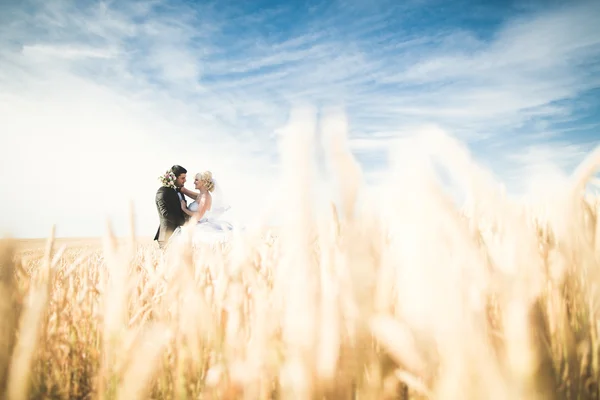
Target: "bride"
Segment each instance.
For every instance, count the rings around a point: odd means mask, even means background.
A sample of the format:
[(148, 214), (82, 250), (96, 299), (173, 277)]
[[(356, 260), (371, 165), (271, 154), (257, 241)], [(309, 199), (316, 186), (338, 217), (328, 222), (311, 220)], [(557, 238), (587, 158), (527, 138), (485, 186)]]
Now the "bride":
[[(216, 182), (209, 170), (201, 173), (196, 174), (194, 182), (195, 188), (199, 192), (195, 192), (184, 187), (180, 190), (183, 195), (196, 199), (187, 206), (185, 200), (181, 200), (181, 208), (190, 218), (197, 221), (196, 225), (192, 227), (192, 240), (195, 244), (199, 242), (212, 244), (227, 241), (233, 230), (233, 226), (227, 221), (220, 219), (221, 215), (230, 208), (220, 204), (223, 200), (220, 192), (217, 187)], [(217, 191), (217, 201), (213, 201), (212, 193)]]

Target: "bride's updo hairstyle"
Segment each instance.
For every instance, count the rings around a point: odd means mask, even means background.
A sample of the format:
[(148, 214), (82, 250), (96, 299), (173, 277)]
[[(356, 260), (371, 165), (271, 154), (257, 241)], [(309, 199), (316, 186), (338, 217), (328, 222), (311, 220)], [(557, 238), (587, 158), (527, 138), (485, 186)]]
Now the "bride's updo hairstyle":
[(203, 182), (206, 188), (211, 193), (214, 189), (214, 182), (212, 177), (212, 173), (210, 171), (206, 171), (201, 173), (196, 174), (195, 178)]

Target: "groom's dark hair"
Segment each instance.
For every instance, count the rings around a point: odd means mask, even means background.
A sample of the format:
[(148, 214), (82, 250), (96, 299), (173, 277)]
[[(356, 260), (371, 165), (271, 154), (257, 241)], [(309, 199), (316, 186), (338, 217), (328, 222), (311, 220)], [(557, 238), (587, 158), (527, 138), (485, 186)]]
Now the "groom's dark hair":
[(177, 177), (182, 174), (187, 174), (187, 170), (183, 167), (179, 165), (175, 165), (171, 167), (171, 170), (175, 175)]

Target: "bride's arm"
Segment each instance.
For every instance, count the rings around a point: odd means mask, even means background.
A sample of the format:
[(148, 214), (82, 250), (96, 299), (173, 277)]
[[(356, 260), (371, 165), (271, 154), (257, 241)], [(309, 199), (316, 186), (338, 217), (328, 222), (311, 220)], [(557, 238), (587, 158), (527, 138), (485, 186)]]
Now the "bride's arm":
[(182, 211), (189, 216), (193, 216), (194, 212), (190, 211), (187, 206), (185, 200), (181, 200), (180, 202)]
[(206, 212), (210, 208), (212, 201), (210, 194), (204, 194), (206, 195), (201, 195), (198, 201), (198, 209), (196, 213), (196, 216), (199, 221), (202, 217), (203, 217)]
[[(198, 209), (196, 213), (195, 213), (198, 220), (202, 218), (206, 212), (210, 207), (212, 200), (211, 196), (208, 193), (207, 195), (203, 195), (199, 197), (198, 204)], [(184, 212), (185, 213), (190, 216), (194, 216), (194, 212), (190, 211), (187, 206), (183, 199), (181, 202), (181, 207)]]
[(192, 191), (184, 187), (181, 187), (180, 192), (185, 195), (195, 200), (198, 198), (199, 194), (199, 193)]

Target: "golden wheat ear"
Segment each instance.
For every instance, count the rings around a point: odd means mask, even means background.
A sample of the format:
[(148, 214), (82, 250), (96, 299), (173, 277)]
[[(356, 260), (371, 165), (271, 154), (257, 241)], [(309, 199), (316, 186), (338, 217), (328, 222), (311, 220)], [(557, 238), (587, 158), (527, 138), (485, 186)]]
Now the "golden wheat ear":
[(348, 143), (348, 122), (345, 114), (339, 110), (335, 110), (324, 118), (322, 125), (323, 138), (326, 143), (327, 154), (327, 158), (331, 165), (334, 177), (339, 187), (339, 192), (345, 221), (353, 221), (356, 208), (356, 204), (362, 185), (362, 171), (358, 163), (351, 152)]
[(16, 342), (16, 336), (18, 323), (20, 315), (20, 302), (16, 279), (15, 252), (16, 245), (13, 239), (8, 238), (0, 240), (0, 321), (2, 321), (0, 328), (0, 393), (6, 399), (6, 388), (10, 363)]
[(583, 160), (572, 174), (573, 194), (578, 195), (584, 191), (586, 185), (591, 182), (595, 182), (595, 178), (593, 176), (600, 168), (600, 146), (598, 146)]
[(51, 294), (51, 271), (54, 266), (52, 262), (52, 254), (55, 238), (55, 226), (53, 226), (47, 242), (42, 265), (36, 280), (30, 287), (25, 308), (19, 322), (19, 336), (13, 353), (11, 357), (7, 391), (7, 398), (19, 400), (24, 400), (28, 398), (31, 389), (32, 367), (36, 350), (46, 342), (39, 342), (47, 333), (46, 312)]

